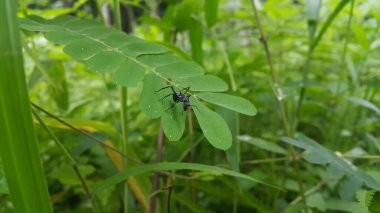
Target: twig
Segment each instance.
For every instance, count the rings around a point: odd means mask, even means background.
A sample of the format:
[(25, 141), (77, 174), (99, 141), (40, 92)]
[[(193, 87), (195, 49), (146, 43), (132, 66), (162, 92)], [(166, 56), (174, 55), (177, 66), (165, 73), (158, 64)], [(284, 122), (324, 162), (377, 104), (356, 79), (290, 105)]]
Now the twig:
[[(162, 151), (164, 138), (163, 131), (162, 120), (160, 123), (160, 127), (159, 134), (157, 140), (156, 157), (156, 161), (157, 163), (161, 162), (162, 156)], [(158, 172), (156, 172), (153, 177), (152, 184), (152, 192), (154, 192), (158, 189), (158, 185), (160, 173)], [(156, 205), (157, 196), (153, 195), (150, 200), (150, 213), (155, 213)]]
[(142, 162), (132, 157), (131, 157), (124, 153), (106, 144), (102, 141), (99, 139), (88, 133), (87, 132), (75, 127), (67, 122), (52, 114), (47, 111), (41, 107), (31, 102), (31, 105), (40, 111), (44, 112), (45, 114), (54, 119), (65, 125), (71, 129), (79, 133), (84, 135), (89, 138), (93, 141), (108, 149), (113, 151), (119, 154), (123, 157), (128, 159), (138, 164), (142, 164)]
[(32, 113), (39, 122), (43, 127), (49, 134), (53, 140), (61, 149), (64, 154), (64, 155), (68, 160), (70, 162), (71, 166), (79, 179), (88, 198), (89, 199), (95, 213), (99, 212), (98, 208), (97, 208), (96, 204), (93, 199), (92, 195), (86, 183), (85, 184), (85, 180), (81, 174), (78, 168), (76, 161), (74, 160), (66, 149), (60, 141), (55, 135), (49, 128), (45, 123), (41, 117), (32, 109)]
[[(255, 3), (255, 0), (251, 0), (254, 13), (257, 24), (260, 34), (260, 38), (259, 38), (264, 47), (265, 52), (268, 63), (271, 73), (271, 78), (273, 86), (277, 85), (277, 77), (273, 66), (272, 59), (269, 49), (268, 44), (268, 42), (264, 34), (263, 30)], [(282, 101), (277, 98), (277, 94), (275, 94), (280, 107), (280, 112), (281, 116), (286, 133), (288, 137), (292, 137), (292, 132), (290, 128), (288, 123), (286, 114), (285, 107)], [(289, 145), (288, 148), (292, 158), (295, 163), (294, 164), (294, 168), (296, 173), (299, 174), (299, 166), (297, 161), (296, 160), (296, 155), (294, 147), (291, 145)], [(307, 208), (305, 196), (304, 198), (304, 189), (302, 181), (299, 175), (297, 175), (297, 181), (299, 186), (301, 197)]]

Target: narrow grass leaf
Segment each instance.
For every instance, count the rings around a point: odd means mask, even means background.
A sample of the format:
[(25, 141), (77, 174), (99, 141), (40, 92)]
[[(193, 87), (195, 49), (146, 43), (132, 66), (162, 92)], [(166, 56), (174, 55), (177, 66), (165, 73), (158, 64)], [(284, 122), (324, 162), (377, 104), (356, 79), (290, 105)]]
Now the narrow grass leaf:
[(254, 138), (247, 135), (243, 135), (238, 137), (239, 140), (251, 145), (255, 146), (261, 149), (280, 154), (287, 154), (287, 152), (285, 149), (278, 145), (272, 142), (267, 141), (259, 138)]
[(378, 114), (380, 114), (380, 109), (374, 104), (364, 99), (359, 98), (355, 97), (346, 97), (346, 99), (360, 106), (362, 106), (371, 110), (377, 113)]
[(163, 171), (178, 170), (191, 170), (207, 172), (220, 175), (225, 175), (240, 178), (259, 183), (276, 188), (276, 186), (262, 182), (247, 175), (230, 170), (224, 168), (201, 164), (189, 163), (167, 162), (159, 163), (151, 164), (129, 168), (127, 170), (112, 176), (99, 184), (96, 185), (93, 189), (94, 192), (98, 192), (123, 181), (130, 176), (134, 176), (146, 173), (153, 172)]
[(18, 5), (17, 1), (11, 0), (0, 1), (0, 63), (0, 133), (1, 137), (0, 142), (0, 155), (8, 185), (14, 213), (29, 213), (42, 212), (46, 213), (53, 212), (47, 185), (43, 170), (33, 125), (26, 83), (23, 59), (22, 57), (21, 42), (17, 20), (17, 9)]

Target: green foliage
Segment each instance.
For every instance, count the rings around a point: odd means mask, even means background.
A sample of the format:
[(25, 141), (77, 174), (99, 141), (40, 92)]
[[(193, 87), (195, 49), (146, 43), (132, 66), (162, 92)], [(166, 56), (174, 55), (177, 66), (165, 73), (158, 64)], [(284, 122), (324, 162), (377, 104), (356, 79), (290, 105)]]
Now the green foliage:
[[(37, 1), (19, 1), (19, 21), (23, 24), (22, 43), (29, 96), (34, 103), (118, 150), (105, 149), (58, 121), (40, 113), (44, 122), (62, 143), (58, 145), (53, 142), (50, 134), (35, 120), (35, 128), (52, 204), (57, 212), (86, 212), (97, 211), (89, 203), (95, 203), (100, 212), (119, 212), (126, 208), (131, 212), (149, 212), (149, 198), (156, 194), (157, 198), (156, 212), (179, 212), (354, 212), (379, 212), (379, 194), (380, 171), (378, 167), (380, 145), (379, 124), (380, 89), (379, 70), (379, 2), (360, 0), (321, 1), (317, 0), (294, 1), (272, 0), (255, 0), (258, 13), (270, 55), (276, 83), (272, 82), (267, 55), (260, 39), (260, 29), (250, 1), (205, 0), (163, 1), (122, 0), (118, 1), (58, 0), (52, 2), (41, 0)], [(71, 164), (63, 155), (62, 148), (75, 160), (90, 191), (96, 186), (111, 183), (107, 188), (92, 194), (91, 202), (77, 176), (69, 169)], [(16, 204), (11, 201), (9, 180), (2, 177), (0, 170), (0, 212), (12, 212)], [(184, 113), (182, 102), (174, 106), (170, 88), (157, 91), (170, 84), (179, 92), (185, 87), (190, 87), (190, 110)], [(208, 171), (221, 168), (283, 188), (283, 192), (251, 180)], [(118, 25), (117, 6), (120, 6), (121, 24), (128, 35), (116, 29), (102, 26)], [(161, 170), (158, 189), (152, 191), (153, 172)], [(130, 195), (125, 191), (126, 185), (109, 182), (111, 177), (123, 182), (128, 177)], [(156, 148), (160, 133), (160, 120), (165, 134), (162, 147)], [(129, 156), (127, 171), (121, 173), (125, 155), (119, 155), (120, 150)], [(0, 95), (5, 98), (14, 91), (7, 87)], [(161, 154), (161, 162), (167, 162), (156, 167), (157, 154)], [(121, 94), (119, 86), (128, 87), (128, 92)], [(252, 102), (255, 107), (241, 99), (229, 95), (236, 95)], [(5, 85), (17, 83), (16, 78), (11, 78)], [(287, 143), (280, 143), (282, 136), (288, 136)], [(198, 166), (211, 166), (205, 170), (197, 170)], [(129, 169), (139, 175), (129, 177)], [(120, 118), (120, 112), (126, 118), (123, 123)], [(301, 148), (291, 152), (293, 145)], [(301, 134), (309, 137), (289, 137)], [(12, 42), (3, 41), (1, 47)], [(284, 109), (280, 108), (279, 101), (283, 103)], [(169, 187), (172, 193), (168, 201)], [(74, 17), (61, 16), (69, 14)]]
[[(202, 171), (215, 176), (222, 175), (226, 175), (244, 179), (255, 182), (264, 183), (252, 177), (236, 172), (226, 169), (219, 167), (200, 164), (188, 163), (183, 163), (163, 162), (165, 163), (160, 163), (141, 166), (135, 167), (125, 171), (117, 174), (111, 177), (99, 184), (95, 186), (93, 190), (96, 192), (101, 191), (109, 187), (121, 182), (126, 179), (130, 176), (133, 176), (149, 172), (156, 171), (179, 170), (191, 170)], [(268, 185), (272, 187), (276, 186)]]
[(281, 139), (285, 142), (301, 148), (305, 150), (304, 158), (311, 163), (316, 164), (329, 164), (329, 171), (336, 177), (334, 178), (338, 180), (346, 176), (346, 178), (341, 185), (339, 189), (339, 193), (342, 198), (347, 200), (352, 199), (357, 191), (364, 185), (372, 189), (380, 190), (380, 184), (375, 181), (372, 177), (354, 167), (328, 149), (322, 146), (313, 140), (302, 135), (296, 140), (288, 137), (284, 137)]
[[(184, 132), (185, 117), (180, 115), (180, 108), (176, 107), (174, 111), (164, 112), (163, 108), (155, 92), (162, 88), (165, 81), (178, 88), (190, 87), (194, 91), (225, 91), (228, 85), (215, 76), (203, 75), (204, 71), (202, 67), (193, 62), (186, 61), (169, 53), (167, 48), (157, 44), (149, 43), (135, 37), (127, 35), (114, 29), (104, 27), (94, 21), (77, 19), (69, 16), (65, 16), (50, 20), (46, 20), (33, 16), (21, 20), (22, 29), (32, 30), (47, 31), (44, 37), (53, 42), (64, 45), (64, 52), (80, 62), (84, 63), (89, 70), (102, 73), (112, 72), (114, 81), (121, 86), (135, 86), (144, 79), (144, 87), (141, 94), (140, 107), (150, 118), (157, 118), (163, 116), (164, 130), (166, 136), (173, 141), (179, 140)], [(200, 121), (203, 132), (207, 132), (206, 137), (215, 148), (229, 149), (231, 142), (230, 131), (222, 118), (217, 114), (204, 107), (200, 107), (200, 112), (196, 114)], [(250, 102), (242, 98), (218, 93), (203, 93), (194, 95), (204, 100), (244, 114), (255, 115), (257, 111)], [(222, 132), (227, 132), (221, 137), (210, 136), (210, 132)], [(206, 119), (223, 124), (208, 125), (212, 122), (204, 122)], [(199, 118), (200, 114), (213, 116), (209, 119), (205, 117)], [(202, 42), (197, 40), (194, 45), (198, 46)], [(196, 52), (202, 51), (200, 46)], [(144, 78), (144, 72), (148, 74)]]

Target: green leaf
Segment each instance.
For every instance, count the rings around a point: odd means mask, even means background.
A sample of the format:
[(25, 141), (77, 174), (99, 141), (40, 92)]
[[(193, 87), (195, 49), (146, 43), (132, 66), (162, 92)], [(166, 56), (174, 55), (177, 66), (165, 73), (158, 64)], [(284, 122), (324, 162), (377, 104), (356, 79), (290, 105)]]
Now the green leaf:
[(203, 75), (204, 71), (202, 67), (197, 64), (193, 62), (181, 61), (182, 62), (178, 62), (172, 63), (158, 67), (156, 70), (159, 74), (165, 77), (170, 78), (176, 78), (187, 77), (198, 76)]
[(200, 93), (195, 95), (197, 97), (211, 103), (221, 106), (240, 113), (252, 116), (256, 114), (257, 112), (256, 108), (247, 100), (243, 98), (226, 94), (218, 93)]
[(53, 211), (46, 181), (44, 173), (32, 120), (29, 98), (27, 89), (19, 27), (17, 21), (17, 15), (18, 1), (8, 0), (0, 1), (0, 24), (1, 28), (0, 33), (0, 97), (0, 155), (9, 189), (10, 197), (12, 204), (10, 211), (17, 213), (44, 212), (48, 213)]
[(164, 100), (165, 110), (162, 115), (162, 119), (163, 129), (166, 136), (170, 141), (178, 141), (182, 136), (184, 132), (185, 128), (185, 124), (186, 112), (184, 112), (183, 108), (183, 104), (180, 102), (178, 103), (173, 107), (170, 106), (175, 103), (172, 100), (172, 96), (170, 96)]
[(313, 207), (318, 209), (319, 210), (324, 212), (326, 209), (325, 202), (321, 194), (319, 193), (315, 193), (310, 196), (306, 198), (307, 205), (310, 207)]
[(0, 195), (5, 194), (9, 194), (8, 184), (7, 183), (3, 168), (3, 167), (0, 163)]
[(141, 93), (139, 105), (142, 110), (143, 110), (145, 114), (151, 118), (156, 118), (160, 117), (163, 111), (163, 106), (161, 102), (159, 101), (160, 99), (156, 91), (165, 86), (165, 85), (162, 80), (155, 75), (149, 74), (145, 76), (143, 89)]
[(358, 199), (359, 203), (361, 210), (360, 212), (365, 213), (367, 213), (369, 209), (368, 209), (371, 204), (373, 198), (376, 192), (376, 191), (373, 190), (369, 191), (365, 190), (361, 190), (356, 193), (357, 201)]
[(232, 139), (231, 132), (228, 126), (223, 118), (217, 113), (213, 111), (208, 108), (203, 104), (191, 96), (190, 98), (190, 102), (193, 106), (194, 111), (203, 133), (212, 146), (219, 149), (226, 150), (232, 145)]
[(351, 102), (367, 108), (372, 110), (378, 114), (380, 114), (380, 109), (374, 104), (364, 99), (359, 98), (355, 97), (346, 97), (347, 100), (351, 101)]
[(257, 147), (268, 151), (280, 154), (287, 154), (287, 152), (285, 149), (278, 145), (272, 142), (267, 141), (259, 138), (252, 138), (252, 137), (247, 135), (243, 135), (238, 137), (239, 140)]
[(334, 10), (329, 16), (326, 21), (323, 25), (317, 36), (310, 45), (310, 47), (309, 51), (312, 52), (313, 52), (315, 48), (318, 44), (329, 26), (330, 26), (332, 22), (339, 13), (344, 7), (346, 4), (350, 2), (350, 0), (341, 0)]
[(219, 0), (206, 0), (204, 3), (205, 18), (206, 20), (207, 25), (210, 29), (217, 21), (218, 11)]
[(51, 66), (47, 72), (47, 73), (52, 80), (52, 82), (55, 84), (53, 85), (48, 84), (49, 88), (49, 92), (54, 100), (56, 104), (60, 109), (67, 110), (69, 106), (69, 94), (66, 80), (64, 67), (61, 61), (56, 61)]
[(210, 75), (204, 75), (200, 76), (190, 77), (184, 78), (180, 78), (176, 80), (176, 83), (185, 87), (190, 87), (190, 90), (195, 91), (203, 91), (220, 92), (227, 91), (228, 89), (228, 85), (223, 80), (218, 77)]
[(93, 190), (95, 193), (121, 182), (125, 180), (130, 176), (134, 176), (146, 173), (153, 172), (165, 171), (178, 170), (191, 170), (207, 172), (219, 175), (225, 175), (240, 178), (259, 183), (279, 189), (277, 187), (260, 181), (251, 177), (247, 175), (223, 168), (214, 166), (200, 164), (190, 163), (166, 162), (162, 163), (149, 164), (130, 168), (122, 172), (112, 176), (107, 179), (94, 187)]
[(138, 64), (132, 61), (126, 61), (121, 64), (116, 71), (113, 77), (114, 81), (118, 84), (122, 86), (129, 87), (133, 87), (137, 86), (138, 83), (143, 80), (145, 73), (144, 68), (142, 67)]
[[(54, 178), (58, 180), (63, 184), (72, 186), (77, 185), (81, 185), (81, 181), (80, 180), (75, 172), (72, 167), (62, 167), (64, 168), (59, 168), (54, 170), (54, 171), (49, 174), (49, 177)], [(82, 176), (85, 177), (89, 175), (95, 171), (95, 168), (91, 165), (79, 165), (78, 168)]]
[(308, 20), (308, 27), (310, 39), (311, 42), (314, 38), (315, 32), (316, 32), (317, 26), (319, 19), (319, 13), (321, 6), (321, 0), (307, 0), (306, 3), (306, 16)]
[(373, 213), (379, 213), (380, 211), (380, 202), (378, 202), (380, 199), (380, 191), (376, 191), (374, 195), (373, 196), (373, 203), (372, 201), (369, 207), (369, 210)]
[(238, 113), (222, 107), (217, 107), (216, 112), (222, 116), (222, 117), (226, 122), (228, 126), (231, 131), (232, 139), (232, 144), (230, 148), (226, 151), (227, 158), (229, 162), (230, 168), (234, 171), (239, 172), (240, 170), (240, 158), (241, 160), (240, 151), (240, 145), (237, 140), (237, 136), (239, 133), (239, 117)]
[(111, 72), (117, 69), (123, 61), (124, 57), (121, 54), (110, 51), (102, 51), (97, 53), (86, 61), (85, 63), (88, 69), (92, 71), (103, 72), (101, 73)]
[[(89, 70), (101, 72), (114, 72), (113, 79), (122, 86), (136, 86), (138, 82), (142, 80), (144, 73), (140, 72), (143, 70), (148, 74), (153, 74), (165, 81), (172, 79), (184, 77), (200, 76), (204, 74), (203, 68), (196, 63), (184, 60), (168, 52), (166, 47), (156, 43), (150, 43), (136, 37), (127, 35), (122, 32), (112, 28), (108, 28), (92, 20), (80, 19), (75, 17), (65, 16), (58, 17), (50, 20), (45, 20), (39, 17), (33, 16), (19, 20), (23, 29), (41, 31), (46, 32), (45, 38), (53, 42), (64, 45), (63, 51), (76, 60), (83, 62)], [(124, 69), (126, 73), (122, 73)]]
[(326, 205), (326, 209), (331, 211), (334, 210), (340, 212), (349, 212), (356, 213), (360, 212), (360, 207), (357, 203), (349, 201), (339, 200), (327, 200), (325, 201)]
[(203, 64), (203, 50), (202, 46), (203, 36), (203, 28), (202, 23), (197, 20), (193, 19), (191, 19), (191, 26), (189, 29), (189, 36), (191, 47), (192, 52), (192, 56), (193, 60), (200, 64)]
[[(333, 173), (340, 173), (344, 175), (348, 178), (341, 186), (339, 190), (341, 195), (345, 198), (348, 199), (353, 197), (355, 192), (364, 184), (368, 187), (376, 190), (380, 189), (380, 184), (378, 183), (370, 176), (349, 164), (343, 159), (337, 156), (335, 153), (319, 144), (313, 140), (302, 135), (301, 134), (297, 140), (286, 137), (282, 137), (281, 140), (285, 142), (301, 148), (306, 150), (307, 156), (309, 155), (313, 157), (305, 157), (309, 162), (317, 164), (329, 164), (332, 169)], [(336, 176), (337, 179), (341, 178), (341, 176)]]

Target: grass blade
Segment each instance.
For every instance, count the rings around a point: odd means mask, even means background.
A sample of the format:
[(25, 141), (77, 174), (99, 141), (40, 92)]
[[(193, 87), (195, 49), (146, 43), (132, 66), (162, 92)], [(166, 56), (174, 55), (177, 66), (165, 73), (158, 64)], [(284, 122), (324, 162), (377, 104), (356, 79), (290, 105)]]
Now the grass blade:
[(52, 208), (37, 146), (32, 120), (30, 107), (28, 99), (23, 64), (19, 32), (16, 15), (17, 1), (11, 0), (0, 1), (0, 41), (0, 65), (2, 68), (0, 72), (0, 134), (2, 138), (0, 141), (0, 153), (9, 187), (10, 193), (14, 208), (14, 212), (20, 212), (24, 213), (33, 212), (52, 212)]

